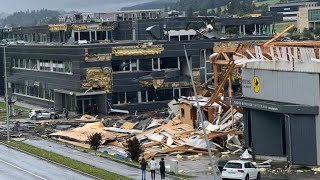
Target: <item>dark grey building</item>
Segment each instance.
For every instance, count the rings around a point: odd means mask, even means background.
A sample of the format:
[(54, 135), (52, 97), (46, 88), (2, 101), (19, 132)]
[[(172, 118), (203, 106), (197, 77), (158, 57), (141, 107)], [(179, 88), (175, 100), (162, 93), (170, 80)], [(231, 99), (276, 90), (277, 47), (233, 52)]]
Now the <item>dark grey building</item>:
[(247, 147), (252, 149), (254, 157), (258, 159), (273, 159), (286, 161), (293, 164), (304, 165), (320, 165), (320, 160), (319, 154), (320, 148), (319, 132), (320, 134), (319, 111), (320, 98), (319, 93), (319, 72), (299, 72), (298, 67), (294, 70), (279, 70), (289, 66), (289, 63), (276, 65), (276, 69), (269, 66), (265, 63), (260, 62), (261, 66), (253, 65), (249, 68), (244, 68), (242, 72), (242, 77), (243, 97), (234, 99), (234, 104), (243, 107), (245, 135), (245, 143)]

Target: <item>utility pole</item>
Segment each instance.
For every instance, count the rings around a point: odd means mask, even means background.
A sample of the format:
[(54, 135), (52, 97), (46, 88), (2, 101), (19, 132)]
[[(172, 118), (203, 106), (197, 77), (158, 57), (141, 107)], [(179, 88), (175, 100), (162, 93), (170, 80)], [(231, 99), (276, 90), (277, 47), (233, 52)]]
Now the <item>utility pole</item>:
[(10, 134), (9, 130), (10, 132), (9, 125), (9, 111), (8, 107), (9, 109), (8, 102), (8, 89), (7, 84), (8, 86), (7, 77), (7, 65), (6, 60), (7, 62), (6, 55), (6, 46), (4, 46), (3, 49), (3, 55), (4, 67), (4, 71), (5, 87), (5, 97), (6, 113), (7, 129), (7, 140), (9, 143), (10, 139)]
[(208, 149), (208, 153), (212, 169), (213, 173), (213, 180), (219, 180), (222, 178), (220, 177), (219, 176), (217, 169), (218, 171), (218, 169), (214, 162), (214, 161), (212, 158), (211, 146), (208, 138), (207, 131), (206, 131), (204, 122), (203, 113), (199, 103), (198, 95), (196, 89), (192, 73), (192, 69), (190, 64), (189, 59), (186, 48), (184, 45), (184, 50), (190, 76), (192, 84), (195, 97), (196, 101), (197, 108), (202, 126), (203, 131), (206, 143)]

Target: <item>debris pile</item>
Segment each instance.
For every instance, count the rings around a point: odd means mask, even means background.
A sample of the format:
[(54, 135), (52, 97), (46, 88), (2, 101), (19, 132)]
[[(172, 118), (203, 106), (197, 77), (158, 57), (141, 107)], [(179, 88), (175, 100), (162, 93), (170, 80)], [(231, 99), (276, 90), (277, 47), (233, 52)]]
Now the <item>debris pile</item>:
[[(128, 138), (136, 137), (141, 142), (144, 149), (144, 158), (147, 159), (157, 155), (174, 155), (178, 153), (197, 154), (207, 154), (208, 148), (204, 139), (203, 130), (198, 117), (199, 113), (197, 113), (195, 97), (183, 97), (177, 101), (175, 99), (168, 104), (170, 110), (159, 112), (151, 112), (140, 115), (126, 115), (110, 118), (110, 115), (104, 119), (98, 119), (94, 117), (86, 115), (79, 119), (86, 120), (90, 120), (97, 119), (101, 122), (89, 123), (81, 127), (74, 128), (66, 131), (60, 131), (50, 134), (49, 137), (54, 137), (61, 141), (84, 147), (89, 147), (88, 142), (88, 136), (95, 133), (101, 133), (103, 137), (104, 152), (116, 154), (120, 154), (125, 157), (126, 145)], [(221, 155), (221, 152), (239, 153), (243, 153), (241, 140), (242, 136), (242, 114), (234, 108), (232, 112), (225, 103), (224, 106), (214, 103), (203, 112), (206, 118), (204, 127), (208, 134), (211, 150), (217, 155)], [(199, 96), (199, 104), (204, 108), (211, 98)]]

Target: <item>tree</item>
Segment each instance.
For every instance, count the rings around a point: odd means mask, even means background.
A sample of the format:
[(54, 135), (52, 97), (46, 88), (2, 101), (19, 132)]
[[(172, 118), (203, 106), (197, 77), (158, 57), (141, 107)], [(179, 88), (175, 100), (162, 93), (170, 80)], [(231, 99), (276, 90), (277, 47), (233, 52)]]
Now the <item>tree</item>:
[(192, 7), (189, 7), (186, 12), (186, 16), (188, 17), (192, 17), (193, 15), (193, 11)]
[(134, 161), (138, 162), (140, 157), (143, 153), (143, 149), (141, 144), (137, 138), (135, 136), (132, 140), (131, 137), (127, 142), (127, 152), (132, 161)]
[(95, 134), (88, 136), (88, 140), (91, 148), (95, 150), (97, 150), (102, 143), (102, 137), (101, 133), (95, 133)]
[(314, 33), (316, 36), (320, 36), (320, 28), (318, 27), (316, 27), (314, 31)]

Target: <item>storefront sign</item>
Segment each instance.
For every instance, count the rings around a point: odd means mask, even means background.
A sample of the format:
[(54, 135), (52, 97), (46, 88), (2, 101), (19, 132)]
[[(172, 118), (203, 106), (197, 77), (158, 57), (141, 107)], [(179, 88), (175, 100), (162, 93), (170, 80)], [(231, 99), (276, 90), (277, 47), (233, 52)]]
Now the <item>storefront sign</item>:
[(258, 103), (242, 101), (238, 100), (234, 100), (233, 103), (234, 105), (242, 107), (256, 109), (268, 111), (279, 111), (279, 110), (278, 106), (270, 104)]

